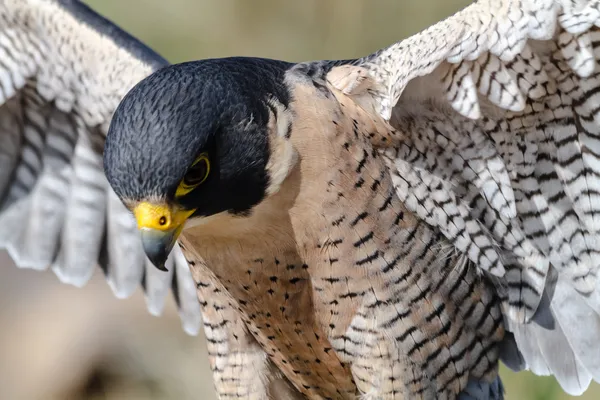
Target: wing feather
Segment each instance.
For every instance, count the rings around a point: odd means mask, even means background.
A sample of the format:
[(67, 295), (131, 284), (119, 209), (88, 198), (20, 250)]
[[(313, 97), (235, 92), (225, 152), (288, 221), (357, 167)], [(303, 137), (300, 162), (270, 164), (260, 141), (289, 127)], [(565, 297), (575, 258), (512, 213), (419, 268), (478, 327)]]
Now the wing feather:
[[(135, 220), (131, 218), (128, 211), (123, 207), (121, 201), (111, 189), (108, 194), (108, 211), (106, 219), (107, 227), (106, 233), (107, 239), (106, 245), (108, 260), (106, 268), (106, 272), (107, 280), (111, 288), (117, 297), (122, 298), (127, 298), (138, 288), (143, 277), (146, 258), (136, 227)], [(128, 265), (130, 268), (120, 268), (119, 265)]]
[[(332, 67), (330, 83), (370, 111), (375, 112), (397, 130), (385, 140), (374, 140), (390, 169), (396, 191), (408, 209), (437, 229), (487, 275), (493, 272), (498, 295), (503, 299), (503, 311), (524, 363), (509, 348), (502, 357), (515, 368), (525, 367), (540, 375), (554, 374), (567, 393), (581, 394), (593, 379), (600, 382), (600, 368), (597, 342), (600, 335), (600, 290), (598, 280), (600, 245), (600, 103), (600, 0), (481, 0), (424, 31), (352, 63), (354, 67)], [(355, 73), (361, 70), (361, 85), (353, 85), (350, 73)]]
[(161, 314), (166, 296), (175, 289), (184, 330), (195, 335), (200, 328), (200, 308), (187, 262), (173, 255), (169, 262), (171, 271), (167, 273), (156, 270), (144, 255), (134, 219), (109, 187), (103, 172), (102, 155), (106, 131), (113, 113), (119, 102), (131, 87), (167, 62), (153, 51), (77, 0), (0, 0), (0, 248), (6, 249), (19, 267), (43, 270), (50, 267), (63, 282), (80, 286), (87, 282), (98, 264), (104, 269), (109, 285), (118, 298), (129, 297), (140, 284), (145, 288), (148, 308), (153, 315)]

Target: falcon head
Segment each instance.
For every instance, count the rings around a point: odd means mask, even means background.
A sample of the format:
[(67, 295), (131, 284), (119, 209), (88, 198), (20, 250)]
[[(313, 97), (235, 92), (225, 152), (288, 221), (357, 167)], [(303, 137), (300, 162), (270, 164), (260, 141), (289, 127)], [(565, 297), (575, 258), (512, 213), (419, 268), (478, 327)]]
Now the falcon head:
[(290, 99), (283, 81), (285, 71), (292, 65), (279, 61), (250, 58), (224, 58), (184, 63), (165, 67), (139, 82), (122, 100), (113, 117), (105, 143), (104, 168), (109, 183), (122, 201), (135, 215), (147, 256), (156, 267), (164, 270), (164, 264), (185, 223), (191, 219), (226, 213), (244, 216), (268, 194), (271, 181), (268, 165), (271, 155), (269, 143), (269, 121), (275, 103), (287, 108)]

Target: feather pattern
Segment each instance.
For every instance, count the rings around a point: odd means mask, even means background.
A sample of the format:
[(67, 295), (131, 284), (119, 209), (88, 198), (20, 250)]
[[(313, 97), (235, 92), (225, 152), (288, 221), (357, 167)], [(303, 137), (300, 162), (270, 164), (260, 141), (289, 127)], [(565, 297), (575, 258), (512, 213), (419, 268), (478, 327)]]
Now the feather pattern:
[[(306, 264), (295, 253), (274, 257), (280, 249), (269, 241), (268, 259), (245, 256), (261, 249), (258, 245), (245, 246), (248, 254), (236, 254), (227, 245), (188, 249), (195, 263), (202, 264), (194, 253), (203, 250), (214, 264), (193, 270), (201, 304), (183, 251), (177, 246), (167, 261), (168, 272), (155, 270), (143, 254), (134, 221), (107, 184), (102, 171), (102, 147), (111, 115), (124, 94), (137, 82), (167, 62), (75, 0), (0, 0), (0, 246), (6, 248), (19, 266), (38, 269), (52, 268), (62, 281), (83, 286), (99, 263), (115, 295), (127, 298), (141, 282), (151, 314), (160, 314), (168, 291), (174, 291), (185, 331), (194, 334), (200, 325), (199, 308), (202, 304), (217, 390), (225, 396), (244, 391), (270, 396), (272, 377), (281, 371), (300, 392), (319, 398), (324, 393), (341, 397), (378, 395), (501, 400), (504, 391), (497, 375), (497, 358), (516, 370), (527, 368), (540, 375), (553, 374), (567, 393), (581, 394), (592, 380), (600, 381), (600, 355), (595, 344), (600, 333), (600, 292), (595, 259), (600, 251), (600, 131), (599, 114), (600, 0), (481, 0), (424, 31), (362, 59), (349, 62), (317, 62), (295, 67), (295, 72), (311, 70), (312, 87), (295, 86), (294, 106), (301, 117), (281, 129), (295, 145), (303, 145), (297, 131), (307, 126), (329, 127), (354, 174), (338, 169), (333, 158), (313, 157), (320, 176), (334, 177), (326, 184), (315, 179), (312, 191), (323, 183), (327, 229), (314, 229), (328, 234)], [(264, 202), (249, 220), (255, 230), (260, 213), (284, 210)], [(232, 267), (257, 264), (243, 275), (223, 280)], [(310, 310), (312, 300), (318, 304), (328, 324), (320, 324)], [(330, 115), (311, 112), (315, 106), (344, 117), (332, 127)], [(328, 130), (305, 129), (314, 142), (324, 139)], [(328, 188), (354, 186), (352, 199)], [(297, 212), (294, 223), (302, 227), (311, 219)], [(283, 301), (265, 301), (264, 287)], [(322, 77), (340, 92), (330, 97)], [(259, 236), (245, 235), (243, 241), (256, 245)], [(306, 281), (321, 293), (312, 297)], [(381, 377), (371, 373), (376, 366), (385, 372)], [(307, 240), (302, 228), (293, 231)], [(293, 295), (298, 304), (285, 303)], [(228, 256), (239, 262), (222, 262)]]
[(161, 57), (78, 1), (72, 0), (1, 0), (0, 5), (0, 155), (0, 248), (5, 248), (19, 267), (43, 270), (50, 267), (63, 282), (83, 287), (99, 264), (104, 269), (109, 285), (118, 298), (128, 297), (143, 283), (149, 311), (156, 315), (161, 314), (166, 296), (173, 288), (179, 307), (185, 332), (196, 334), (200, 327), (200, 308), (187, 264), (177, 247), (169, 260), (169, 274), (156, 270), (144, 255), (134, 218), (109, 187), (104, 175), (102, 155), (108, 124), (118, 103), (132, 86), (155, 70), (167, 64)]
[(420, 33), (353, 63), (365, 72), (361, 86), (349, 85), (338, 77), (332, 84), (361, 105), (367, 104), (393, 128), (387, 134), (370, 138), (386, 159), (398, 195), (408, 209), (437, 229), (492, 279), (501, 298), (509, 330), (525, 363), (514, 362), (516, 368), (525, 367), (540, 375), (554, 374), (567, 393), (581, 394), (593, 379), (600, 382), (596, 341), (600, 333), (598, 263), (594, 260), (600, 252), (598, 217), (600, 210), (600, 126), (599, 119), (600, 0), (480, 0), (449, 18)]

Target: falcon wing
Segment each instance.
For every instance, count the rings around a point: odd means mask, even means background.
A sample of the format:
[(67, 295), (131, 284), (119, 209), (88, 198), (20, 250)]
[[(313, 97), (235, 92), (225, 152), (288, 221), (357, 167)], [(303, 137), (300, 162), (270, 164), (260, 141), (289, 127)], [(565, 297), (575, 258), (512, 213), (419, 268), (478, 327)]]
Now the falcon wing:
[(437, 229), (493, 281), (502, 300), (508, 328), (513, 332), (521, 356), (505, 353), (502, 358), (514, 369), (528, 368), (538, 375), (554, 374), (564, 390), (574, 395), (584, 391), (592, 379), (600, 382), (600, 291), (597, 277), (600, 251), (600, 67), (600, 0), (481, 0), (426, 30), (349, 65), (333, 68), (327, 79), (365, 109), (388, 120), (396, 131), (390, 137), (372, 136), (388, 164), (397, 193), (411, 211)]
[(90, 279), (97, 264), (102, 267), (110, 286), (118, 298), (129, 297), (141, 282), (144, 288), (149, 311), (156, 315), (161, 313), (165, 298), (172, 287), (178, 303), (184, 329), (192, 335), (198, 332), (200, 324), (200, 309), (188, 265), (179, 247), (171, 254), (167, 273), (156, 270), (145, 257), (134, 219), (110, 188), (103, 173), (102, 156), (105, 137), (112, 114), (121, 99), (138, 81), (168, 63), (153, 51), (77, 0), (0, 0), (0, 248), (5, 248), (19, 267), (43, 270), (51, 267), (62, 282), (82, 286)]

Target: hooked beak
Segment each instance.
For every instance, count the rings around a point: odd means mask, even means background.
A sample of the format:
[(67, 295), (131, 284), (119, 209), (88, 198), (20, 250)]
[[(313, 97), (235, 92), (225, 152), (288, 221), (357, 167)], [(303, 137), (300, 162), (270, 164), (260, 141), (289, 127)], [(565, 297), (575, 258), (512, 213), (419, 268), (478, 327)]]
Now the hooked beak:
[(168, 257), (176, 241), (179, 232), (175, 231), (162, 231), (150, 228), (141, 228), (141, 237), (144, 250), (148, 258), (156, 268), (162, 271), (167, 271), (165, 264)]
[(145, 202), (141, 202), (133, 210), (141, 235), (142, 242), (144, 250), (148, 258), (159, 270), (166, 271), (165, 264), (168, 257), (175, 244), (178, 237), (183, 229), (185, 221), (192, 215), (195, 210), (177, 210), (166, 204), (160, 204)]

